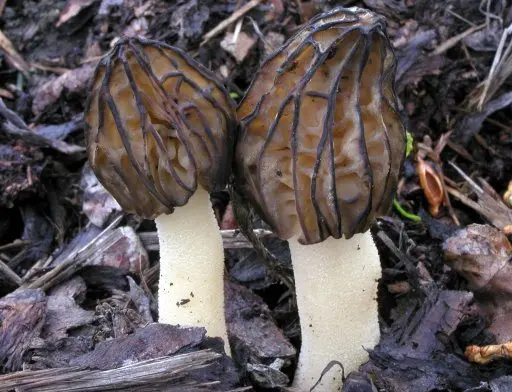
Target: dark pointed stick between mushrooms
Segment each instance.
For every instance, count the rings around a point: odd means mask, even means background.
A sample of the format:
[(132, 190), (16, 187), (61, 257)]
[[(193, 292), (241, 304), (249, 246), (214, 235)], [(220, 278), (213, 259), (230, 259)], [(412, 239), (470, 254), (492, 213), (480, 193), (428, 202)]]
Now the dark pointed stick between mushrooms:
[(226, 352), (230, 354), (225, 321), (223, 288), (224, 256), (222, 239), (208, 193), (224, 188), (231, 171), (235, 125), (235, 105), (214, 75), (179, 49), (161, 43), (135, 38), (122, 38), (99, 64), (94, 77), (84, 118), (86, 122), (89, 160), (98, 179), (126, 211), (156, 222), (160, 245), (160, 274), (158, 298), (160, 322), (185, 326), (204, 326), (209, 336), (224, 338)]
[[(236, 150), (236, 168), (237, 186), (282, 239), (288, 239), (292, 256), (301, 329), (302, 345), (293, 385), (300, 391), (309, 391), (330, 361), (341, 361), (346, 373), (355, 370), (369, 357), (363, 347), (372, 348), (380, 339), (376, 298), (381, 269), (379, 256), (369, 229), (376, 218), (386, 213), (391, 205), (405, 153), (405, 131), (398, 115), (394, 89), (395, 61), (391, 46), (386, 36), (384, 19), (369, 11), (354, 7), (349, 9), (337, 8), (314, 18), (263, 64), (238, 109), (241, 130)], [(342, 382), (339, 367), (332, 367), (316, 388), (316, 392), (339, 390)]]

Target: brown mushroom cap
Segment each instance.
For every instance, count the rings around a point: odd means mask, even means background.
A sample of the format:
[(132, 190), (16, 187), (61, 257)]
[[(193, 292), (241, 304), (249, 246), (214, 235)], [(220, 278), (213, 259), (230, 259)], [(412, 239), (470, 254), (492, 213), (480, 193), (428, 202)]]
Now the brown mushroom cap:
[(224, 187), (230, 174), (233, 150), (236, 116), (234, 103), (212, 73), (178, 49), (158, 42), (134, 38), (122, 38), (99, 64), (92, 82), (90, 95), (85, 112), (89, 159), (92, 167), (99, 180), (127, 212), (133, 212), (145, 218), (152, 219), (163, 213), (171, 213), (175, 207), (185, 205), (199, 184), (210, 192)]
[(405, 130), (397, 112), (397, 102), (394, 91), (395, 60), (391, 45), (385, 33), (385, 21), (370, 11), (354, 8), (337, 8), (314, 18), (269, 58), (260, 69), (238, 109), (241, 131), (236, 150), (236, 168), (239, 187), (282, 239), (298, 235), (300, 242), (309, 244), (320, 242), (330, 236), (350, 238), (356, 233), (366, 231), (377, 217), (387, 212), (392, 202), (405, 152)]

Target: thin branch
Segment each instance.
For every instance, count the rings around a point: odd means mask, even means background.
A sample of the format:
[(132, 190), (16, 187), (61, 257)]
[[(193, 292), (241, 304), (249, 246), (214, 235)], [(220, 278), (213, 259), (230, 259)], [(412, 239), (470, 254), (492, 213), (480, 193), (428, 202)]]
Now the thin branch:
[(4, 276), (16, 286), (20, 286), (22, 282), (22, 279), (6, 264), (1, 260), (0, 261), (0, 275)]
[(204, 35), (203, 41), (201, 43), (201, 47), (214, 37), (219, 34), (233, 23), (243, 16), (252, 9), (258, 5), (263, 1), (261, 0), (252, 0), (242, 7), (237, 10), (229, 17), (220, 23), (210, 31)]

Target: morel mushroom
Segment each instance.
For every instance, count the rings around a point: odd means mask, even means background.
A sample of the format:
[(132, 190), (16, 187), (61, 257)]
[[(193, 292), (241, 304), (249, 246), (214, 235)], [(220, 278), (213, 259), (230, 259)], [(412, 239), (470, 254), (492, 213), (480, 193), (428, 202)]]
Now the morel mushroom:
[(224, 256), (222, 239), (208, 193), (224, 187), (230, 174), (233, 151), (235, 123), (235, 106), (227, 93), (212, 73), (178, 49), (161, 43), (135, 38), (122, 38), (99, 64), (94, 77), (85, 116), (90, 164), (99, 180), (126, 211), (156, 221), (160, 245), (160, 274), (158, 298), (160, 322), (191, 326), (205, 326), (209, 335), (223, 338), (227, 349), (228, 344), (224, 313), (223, 290)]
[[(380, 339), (376, 297), (378, 280), (381, 275), (379, 256), (369, 229), (377, 217), (387, 212), (393, 199), (405, 153), (405, 130), (397, 111), (397, 102), (394, 91), (395, 59), (385, 31), (385, 20), (370, 11), (354, 8), (336, 8), (311, 20), (263, 64), (238, 109), (241, 130), (235, 156), (238, 187), (281, 238), (289, 241), (294, 271), (298, 306), (302, 333), (302, 345), (293, 386), (308, 392), (330, 361), (341, 361), (346, 371), (353, 371), (368, 358), (364, 347), (372, 348)], [(335, 367), (327, 373), (315, 391), (335, 391), (341, 385), (341, 372)]]

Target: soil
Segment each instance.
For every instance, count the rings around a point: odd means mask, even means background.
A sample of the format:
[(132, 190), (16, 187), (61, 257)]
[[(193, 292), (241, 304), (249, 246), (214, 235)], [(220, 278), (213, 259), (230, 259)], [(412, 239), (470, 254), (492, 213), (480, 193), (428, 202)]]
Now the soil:
[[(241, 221), (228, 190), (213, 193), (212, 199), (224, 235), (227, 267), (226, 306), (234, 355), (232, 360), (224, 355), (220, 341), (206, 337), (202, 328), (186, 330), (157, 323), (158, 255), (154, 222), (124, 212), (97, 180), (87, 161), (83, 116), (90, 81), (98, 61), (122, 35), (155, 39), (181, 48), (217, 75), (235, 100), (240, 101), (263, 60), (314, 15), (340, 5), (365, 7), (384, 15), (397, 60), (396, 91), (412, 149), (405, 160), (393, 208), (371, 228), (382, 258), (383, 275), (378, 288), (382, 336), (380, 344), (369, 352), (370, 360), (346, 379), (343, 391), (397, 391), (503, 392), (512, 390), (512, 356), (506, 345), (512, 338), (509, 310), (512, 299), (508, 264), (512, 261), (512, 89), (512, 36), (512, 6), (507, 1), (477, 0), (254, 1), (236, 0), (55, 0), (27, 1), (5, 0), (0, 5), (0, 73), (0, 327), (0, 390), (62, 390), (57, 377), (80, 390), (203, 390), (283, 390), (293, 375), (300, 346), (300, 331), (288, 248), (255, 213), (247, 218), (256, 234), (247, 239), (239, 233)], [(209, 33), (250, 2), (251, 10), (210, 37)], [(121, 378), (108, 387), (100, 382), (110, 368)], [(241, 47), (230, 49), (229, 41), (239, 29)], [(179, 361), (188, 354), (194, 364), (189, 371)], [(468, 347), (475, 347), (484, 361), (468, 356)], [(492, 353), (479, 350), (485, 345), (498, 345)], [(129, 363), (136, 367), (132, 373), (124, 367)]]

